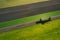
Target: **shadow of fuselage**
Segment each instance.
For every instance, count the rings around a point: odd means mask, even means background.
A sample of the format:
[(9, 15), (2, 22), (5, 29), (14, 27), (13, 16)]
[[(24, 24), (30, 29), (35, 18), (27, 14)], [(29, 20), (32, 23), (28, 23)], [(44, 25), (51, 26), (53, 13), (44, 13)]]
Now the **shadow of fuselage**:
[(41, 24), (39, 23), (44, 24), (48, 22), (51, 21), (51, 18), (46, 19), (48, 20), (44, 20), (40, 19), (40, 21), (37, 21), (36, 24)]

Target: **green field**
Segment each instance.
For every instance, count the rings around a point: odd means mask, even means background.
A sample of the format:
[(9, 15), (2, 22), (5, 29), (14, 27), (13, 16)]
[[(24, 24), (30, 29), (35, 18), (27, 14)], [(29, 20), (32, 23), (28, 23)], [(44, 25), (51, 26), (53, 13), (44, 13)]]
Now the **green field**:
[(53, 16), (60, 15), (60, 10), (56, 11), (50, 12), (43, 14), (41, 14), (33, 16), (22, 18), (18, 19), (5, 22), (0, 22), (0, 28), (7, 27), (19, 24), (21, 24), (32, 21), (36, 20), (40, 20), (38, 19), (43, 18), (41, 19), (46, 18)]
[(39, 2), (47, 1), (45, 0), (0, 0), (0, 8), (4, 8), (8, 7), (17, 6), (28, 4)]
[(7, 32), (0, 34), (0, 40), (60, 40), (60, 19), (59, 19), (57, 20), (56, 20), (49, 22), (45, 24), (38, 24), (31, 26), (19, 29), (12, 31)]
[[(48, 22), (44, 24), (38, 24), (30, 26), (27, 27), (14, 30), (2, 33), (2, 35), (0, 32), (0, 40), (60, 40), (60, 19), (56, 19), (58, 20), (55, 20)], [(44, 14), (40, 14), (32, 16), (27, 17), (14, 20), (4, 22), (0, 22), (0, 28), (8, 27), (11, 26), (19, 24), (22, 24), (33, 21), (38, 20), (41, 18), (43, 19), (46, 18), (54, 16), (60, 15), (60, 10), (56, 10), (58, 11), (49, 12)], [(47, 1), (45, 0), (0, 0), (0, 8), (3, 8), (15, 6), (20, 6), (18, 5), (22, 6), (21, 5), (29, 4), (33, 3)]]

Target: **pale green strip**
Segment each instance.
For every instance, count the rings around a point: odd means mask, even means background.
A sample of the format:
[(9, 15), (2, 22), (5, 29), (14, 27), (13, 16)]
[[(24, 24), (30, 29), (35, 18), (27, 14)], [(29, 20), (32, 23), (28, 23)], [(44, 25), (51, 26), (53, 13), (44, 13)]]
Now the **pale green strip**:
[(48, 0), (0, 0), (0, 8), (4, 8), (8, 7), (17, 6), (29, 4), (40, 2), (46, 1)]

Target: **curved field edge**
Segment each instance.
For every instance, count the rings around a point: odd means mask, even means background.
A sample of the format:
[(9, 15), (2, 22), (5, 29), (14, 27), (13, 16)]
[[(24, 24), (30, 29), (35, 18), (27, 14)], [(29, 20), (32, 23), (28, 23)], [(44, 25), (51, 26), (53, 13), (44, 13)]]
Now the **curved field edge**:
[(38, 20), (41, 18), (43, 19), (46, 18), (58, 15), (60, 15), (60, 10), (56, 11), (50, 12), (44, 14), (40, 14), (33, 16), (22, 18), (18, 19), (5, 22), (0, 22), (0, 28), (12, 26), (14, 25), (26, 23), (31, 21)]
[(47, 0), (0, 0), (0, 8), (4, 8), (8, 7), (19, 6), (23, 5), (30, 4), (38, 2), (49, 1)]
[(60, 40), (60, 19), (56, 20), (55, 20), (42, 25), (43, 24), (38, 24), (31, 26), (19, 29), (7, 32), (0, 34), (0, 40)]

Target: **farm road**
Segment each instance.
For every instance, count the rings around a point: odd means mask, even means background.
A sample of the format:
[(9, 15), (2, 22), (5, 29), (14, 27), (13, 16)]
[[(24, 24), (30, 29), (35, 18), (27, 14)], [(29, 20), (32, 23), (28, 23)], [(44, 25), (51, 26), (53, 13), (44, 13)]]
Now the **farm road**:
[[(0, 28), (0, 33), (1, 33), (14, 30), (21, 28), (22, 28), (30, 26), (35, 25), (37, 21), (40, 21), (38, 20), (30, 22), (27, 23), (21, 24), (20, 24), (8, 27), (2, 28)], [(51, 20), (55, 20), (60, 19), (60, 14), (59, 16), (55, 16), (51, 17)], [(44, 20), (48, 20), (46, 19), (48, 18), (44, 19)]]

